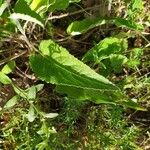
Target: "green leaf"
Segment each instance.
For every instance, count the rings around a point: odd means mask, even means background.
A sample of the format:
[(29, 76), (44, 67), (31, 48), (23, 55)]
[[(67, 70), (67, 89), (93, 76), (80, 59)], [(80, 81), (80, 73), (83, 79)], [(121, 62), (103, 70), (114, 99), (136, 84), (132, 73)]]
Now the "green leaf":
[(0, 7), (4, 2), (4, 0), (0, 0)]
[(47, 149), (48, 145), (47, 140), (48, 139), (44, 140), (36, 145), (36, 149), (39, 150), (43, 150)]
[[(106, 101), (102, 98), (106, 98), (106, 99), (108, 103), (109, 96), (105, 96), (109, 93), (116, 93), (113, 91), (118, 91), (119, 89), (108, 80), (102, 76), (93, 71), (93, 70), (70, 54), (69, 53), (65, 48), (63, 48), (52, 41), (50, 40), (45, 40), (47, 41), (42, 41), (40, 45), (40, 50), (42, 53), (42, 55), (32, 55), (30, 58), (30, 63), (33, 71), (37, 74), (40, 79), (57, 85), (57, 90), (62, 91), (67, 94), (71, 97), (78, 98), (83, 100), (88, 99), (96, 99), (104, 102)], [(107, 91), (107, 94), (103, 92)]]
[(126, 101), (122, 103), (127, 107), (131, 107), (129, 108), (135, 109), (141, 111), (147, 111), (147, 109), (140, 106), (138, 106), (140, 105), (135, 102), (131, 100), (128, 100), (130, 101)]
[(54, 0), (56, 1), (51, 4), (53, 5), (50, 5), (48, 9), (50, 10), (48, 11), (61, 10), (65, 10), (69, 5), (69, 0)]
[(150, 77), (145, 77), (144, 82), (144, 84), (146, 84), (150, 85)]
[(133, 29), (138, 30), (143, 30), (144, 28), (142, 24), (139, 24), (134, 21), (128, 20), (121, 18), (116, 18), (115, 20), (115, 24), (120, 27), (124, 27)]
[(73, 87), (70, 86), (70, 87), (63, 85), (57, 85), (56, 88), (57, 91), (61, 93), (67, 93), (68, 97), (74, 98), (75, 99), (84, 101), (85, 100), (89, 100), (98, 104), (103, 103), (114, 104), (118, 103), (116, 104), (121, 104), (121, 102), (123, 98), (123, 96), (120, 97), (116, 95), (121, 92), (118, 90), (119, 91), (112, 90), (114, 91), (110, 90), (105, 90), (107, 89), (103, 90), (99, 89), (99, 90), (92, 88), (94, 89), (84, 88), (86, 89)]
[(105, 38), (105, 39), (101, 41), (85, 54), (82, 60), (85, 62), (90, 61), (95, 62), (96, 64), (100, 62), (102, 60), (107, 58), (112, 54), (117, 53), (115, 54), (120, 53), (126, 50), (128, 46), (127, 40), (126, 39), (122, 39), (113, 37), (108, 37), (110, 38)]
[(36, 132), (40, 135), (44, 135), (45, 134), (46, 135), (54, 133), (57, 133), (55, 129), (54, 128), (53, 126), (51, 130), (47, 125), (46, 122), (43, 122), (43, 123), (40, 130)]
[(132, 48), (130, 55), (130, 59), (139, 59), (143, 54), (143, 49), (139, 48), (134, 48), (133, 50)]
[(32, 100), (36, 98), (36, 88), (37, 87), (33, 86), (29, 88), (27, 94), (28, 92), (28, 96), (27, 96), (29, 100)]
[(11, 80), (7, 75), (2, 72), (0, 72), (0, 82), (4, 84), (11, 84), (13, 82)]
[(33, 86), (25, 90), (25, 92), (26, 92), (28, 96), (27, 96), (29, 100), (33, 100), (37, 98), (36, 97), (37, 92), (38, 92), (43, 89), (44, 84), (43, 86), (43, 84), (39, 84), (35, 86)]
[(15, 66), (16, 66), (15, 61), (12, 61), (10, 62), (3, 67), (1, 71), (5, 74), (9, 74), (10, 73), (14, 70)]
[(134, 69), (138, 69), (136, 68), (140, 65), (141, 61), (140, 59), (143, 54), (143, 49), (139, 48), (135, 48), (131, 50), (130, 55), (130, 60), (129, 58), (127, 65), (128, 63), (128, 67)]
[(42, 90), (44, 85), (43, 84), (39, 84), (35, 86), (32, 86), (27, 89), (24, 90), (13, 84), (12, 83), (13, 88), (16, 93), (17, 94), (21, 97), (29, 100), (34, 100), (36, 97), (37, 92), (40, 92), (38, 91)]
[[(30, 7), (32, 10), (36, 10), (43, 5), (49, 4), (48, 3), (49, 0), (32, 0), (32, 2), (30, 6)], [(53, 1), (54, 1), (55, 0), (53, 0)]]
[(37, 93), (38, 92), (42, 90), (44, 86), (44, 84), (39, 84), (35, 86), (36, 88)]
[(101, 60), (103, 61), (99, 63), (100, 68), (99, 71), (101, 74), (102, 75), (106, 77), (111, 74), (112, 74), (113, 70), (113, 67), (112, 69), (110, 58), (105, 58), (107, 59)]
[(30, 106), (28, 113), (27, 115), (26, 113), (26, 116), (29, 122), (33, 122), (35, 120), (36, 116), (35, 111), (33, 107), (34, 106)]
[(6, 1), (4, 1), (2, 5), (0, 7), (0, 15), (1, 17), (3, 13), (8, 6), (8, 2)]
[(46, 113), (48, 114), (43, 114), (43, 117), (46, 118), (54, 118), (58, 116), (58, 114), (56, 113)]
[(87, 18), (81, 21), (77, 21), (73, 22), (69, 25), (67, 29), (67, 33), (71, 35), (78, 35), (84, 33), (90, 29), (91, 29), (93, 28), (107, 23), (109, 20), (106, 20), (102, 18)]
[(122, 71), (122, 66), (128, 61), (127, 57), (122, 55), (113, 54), (110, 56), (111, 66), (113, 69), (115, 73), (121, 73)]
[(13, 12), (10, 16), (11, 19), (15, 20), (22, 19), (24, 20), (33, 22), (40, 25), (40, 26), (44, 27), (43, 21), (41, 17), (36, 12), (31, 10), (31, 9), (24, 0), (19, 0), (16, 4), (14, 8), (14, 14)]
[(143, 4), (143, 0), (131, 0), (131, 4), (132, 10), (133, 11), (137, 9), (142, 10), (144, 8)]
[(137, 68), (140, 64), (140, 60), (136, 59), (129, 59), (127, 63), (128, 67), (136, 70), (137, 69), (136, 66)]
[(16, 105), (20, 97), (17, 95), (13, 97), (5, 104), (4, 109), (8, 109), (14, 107), (12, 106)]
[(24, 0), (28, 3), (26, 4), (32, 4), (30, 3), (34, 0)]
[(28, 97), (28, 95), (26, 91), (20, 88), (16, 85), (12, 84), (12, 86), (17, 95), (18, 95), (22, 98), (23, 98), (27, 99)]
[(36, 132), (40, 135), (43, 135), (48, 133), (49, 129), (45, 122), (43, 122), (43, 123), (40, 130)]
[(81, 1), (82, 0), (69, 0), (70, 3), (75, 3), (76, 2), (77, 3)]
[(38, 18), (33, 18), (35, 17), (31, 16), (24, 14), (16, 13), (14, 13), (10, 15), (10, 19), (15, 20), (21, 19), (24, 20), (33, 22), (40, 25), (40, 26), (44, 27), (43, 23), (40, 21), (36, 19)]

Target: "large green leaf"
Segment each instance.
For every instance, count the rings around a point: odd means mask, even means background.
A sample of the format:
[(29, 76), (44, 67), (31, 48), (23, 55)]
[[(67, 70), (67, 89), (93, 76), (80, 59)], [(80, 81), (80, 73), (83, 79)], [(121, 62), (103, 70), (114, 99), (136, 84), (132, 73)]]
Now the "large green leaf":
[(43, 26), (43, 21), (41, 17), (36, 12), (31, 10), (31, 9), (24, 0), (19, 0), (16, 4), (14, 8), (14, 14), (13, 12), (10, 16), (10, 18), (15, 20), (16, 19), (20, 19), (33, 22), (37, 24), (38, 24), (43, 27), (44, 25)]
[[(102, 76), (98, 74), (89, 67), (70, 54), (69, 53), (66, 49), (61, 47), (52, 41), (50, 40), (46, 40), (48, 41), (42, 41), (40, 45), (40, 50), (42, 54), (43, 55), (32, 55), (30, 58), (30, 63), (33, 71), (37, 74), (40, 79), (50, 83), (58, 85), (57, 86), (57, 90), (64, 93), (68, 94), (71, 97), (80, 99), (84, 100), (86, 99), (90, 99), (94, 100), (98, 102), (102, 102), (113, 103), (113, 101), (117, 101), (117, 99), (115, 95), (119, 90), (117, 87), (108, 80)], [(113, 96), (115, 96), (115, 99), (113, 99)]]

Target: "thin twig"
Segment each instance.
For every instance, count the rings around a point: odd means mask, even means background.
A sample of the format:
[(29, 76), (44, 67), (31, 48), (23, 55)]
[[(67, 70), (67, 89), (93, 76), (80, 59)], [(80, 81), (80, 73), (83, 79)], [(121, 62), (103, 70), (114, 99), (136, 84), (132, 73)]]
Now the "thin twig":
[(29, 75), (23, 72), (20, 68), (16, 66), (16, 69), (19, 71), (16, 71), (17, 74), (23, 78), (25, 78), (25, 77), (31, 80), (35, 80), (35, 76), (33, 75)]
[(89, 7), (82, 10), (74, 11), (76, 12), (67, 13), (57, 16), (52, 16), (47, 19), (47, 20), (60, 19), (65, 17), (74, 15), (84, 12), (88, 10), (92, 10), (93, 9), (101, 7), (99, 6), (101, 5), (96, 5), (93, 7)]
[(1, 62), (0, 60), (0, 65), (2, 65), (6, 63), (19, 57), (25, 54), (27, 51), (22, 51), (15, 56), (9, 57), (5, 59), (4, 58)]

